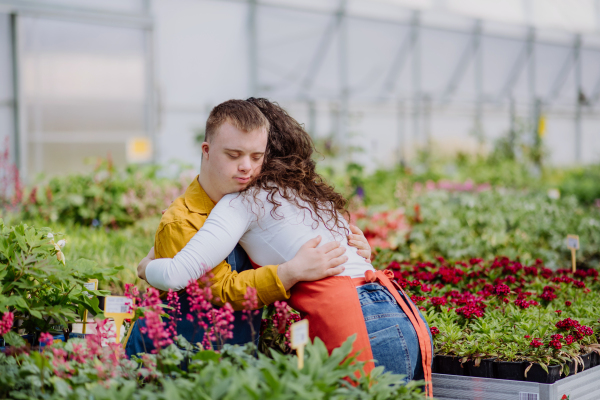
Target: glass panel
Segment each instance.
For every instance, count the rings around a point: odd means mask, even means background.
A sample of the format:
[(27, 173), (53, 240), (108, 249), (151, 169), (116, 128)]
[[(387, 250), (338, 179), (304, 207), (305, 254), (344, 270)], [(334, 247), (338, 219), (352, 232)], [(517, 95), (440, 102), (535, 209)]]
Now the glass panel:
[(144, 32), (139, 30), (24, 17), (21, 21), (22, 64), (21, 73), (25, 112), (26, 137), (28, 141), (28, 176), (32, 177), (39, 173), (53, 174), (69, 172), (85, 168), (85, 159), (89, 157), (105, 157), (109, 154), (120, 164), (125, 163), (124, 152), (128, 138), (145, 135), (146, 87), (146, 72), (144, 50)]

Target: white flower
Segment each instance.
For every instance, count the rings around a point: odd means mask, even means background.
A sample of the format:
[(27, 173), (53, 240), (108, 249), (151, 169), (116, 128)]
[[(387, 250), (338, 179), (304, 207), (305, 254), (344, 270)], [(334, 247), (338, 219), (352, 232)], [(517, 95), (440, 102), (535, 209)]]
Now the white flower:
[(64, 239), (62, 239), (58, 241), (57, 244), (60, 248), (63, 248), (66, 244), (66, 240)]
[(53, 239), (54, 237), (55, 236), (51, 233), (48, 233), (47, 236), (48, 239)]
[(559, 190), (555, 188), (548, 190), (547, 194), (549, 198), (555, 200), (559, 199), (561, 195)]

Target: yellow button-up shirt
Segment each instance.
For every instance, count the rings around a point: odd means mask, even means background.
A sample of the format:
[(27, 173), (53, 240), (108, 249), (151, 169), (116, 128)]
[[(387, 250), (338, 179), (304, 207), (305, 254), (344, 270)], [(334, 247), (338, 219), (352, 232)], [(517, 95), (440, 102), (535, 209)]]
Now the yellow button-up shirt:
[[(172, 258), (182, 249), (204, 224), (215, 204), (208, 196), (199, 183), (197, 176), (183, 195), (179, 197), (171, 204), (162, 217), (155, 236), (155, 258)], [(233, 271), (227, 262), (223, 261), (210, 271), (213, 275), (211, 288), (214, 297), (221, 299), (216, 304), (221, 305), (225, 302), (229, 302), (235, 310), (243, 309), (244, 296), (248, 287), (256, 287), (259, 307), (270, 304), (276, 301), (288, 299), (290, 294), (285, 289), (277, 274), (278, 265), (269, 265), (256, 269), (239, 272)]]

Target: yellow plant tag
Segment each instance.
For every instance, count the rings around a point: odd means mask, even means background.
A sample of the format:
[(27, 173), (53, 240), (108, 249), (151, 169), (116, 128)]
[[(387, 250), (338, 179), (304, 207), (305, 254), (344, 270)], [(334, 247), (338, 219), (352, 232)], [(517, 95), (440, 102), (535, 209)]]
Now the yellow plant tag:
[(309, 327), (308, 320), (305, 319), (295, 323), (290, 327), (291, 337), (291, 348), (296, 349), (298, 358), (298, 368), (302, 370), (304, 363), (304, 346), (308, 343), (309, 337)]
[(579, 239), (578, 235), (568, 235), (567, 238), (567, 248), (571, 249), (572, 259), (572, 272), (575, 273), (576, 271), (576, 252), (580, 247)]
[[(88, 282), (83, 285), (86, 289), (93, 290), (97, 290), (98, 288), (98, 280), (96, 279), (90, 279)], [(88, 315), (88, 311), (84, 309), (83, 321), (82, 334), (86, 334), (87, 323)], [(87, 297), (92, 298), (93, 296), (94, 295), (90, 295)]]
[(132, 299), (122, 296), (107, 296), (105, 299), (104, 313), (106, 317), (111, 318), (115, 321), (116, 331), (116, 343), (120, 343), (120, 331), (124, 320), (132, 318), (134, 314), (130, 311), (133, 301)]

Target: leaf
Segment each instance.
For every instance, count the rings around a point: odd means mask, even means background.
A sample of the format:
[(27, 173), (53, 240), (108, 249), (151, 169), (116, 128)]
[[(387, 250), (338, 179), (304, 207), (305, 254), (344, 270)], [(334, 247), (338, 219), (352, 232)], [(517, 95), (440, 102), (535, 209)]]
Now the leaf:
[(196, 360), (208, 362), (210, 361), (217, 362), (220, 360), (221, 356), (217, 353), (211, 350), (202, 350), (195, 354), (191, 359)]
[(9, 332), (3, 335), (4, 340), (10, 345), (16, 347), (21, 347), (26, 345), (26, 341), (20, 336), (16, 333), (12, 331), (9, 331)]

